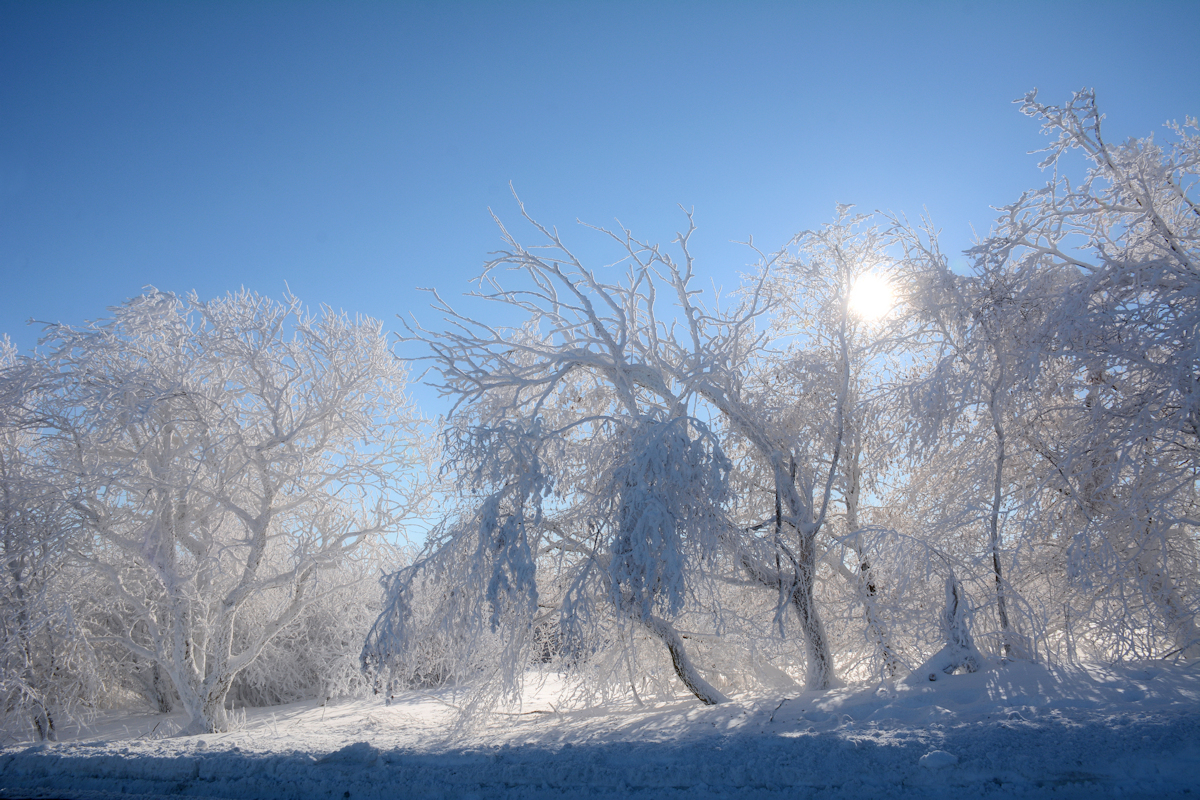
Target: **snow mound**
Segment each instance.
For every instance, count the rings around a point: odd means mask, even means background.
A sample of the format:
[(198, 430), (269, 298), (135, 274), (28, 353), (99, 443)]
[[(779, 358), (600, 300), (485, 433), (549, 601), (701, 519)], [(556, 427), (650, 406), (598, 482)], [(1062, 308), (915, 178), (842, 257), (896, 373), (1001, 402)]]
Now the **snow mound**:
[(940, 769), (946, 767), (952, 766), (958, 763), (958, 757), (943, 750), (934, 750), (924, 755), (920, 758), (918, 763), (922, 766), (931, 769)]

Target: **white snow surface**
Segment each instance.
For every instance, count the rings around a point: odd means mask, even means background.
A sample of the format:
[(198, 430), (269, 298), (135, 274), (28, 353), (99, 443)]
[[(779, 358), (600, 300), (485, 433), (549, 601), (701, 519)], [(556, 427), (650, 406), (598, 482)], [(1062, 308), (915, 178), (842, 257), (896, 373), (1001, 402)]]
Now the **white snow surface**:
[(973, 674), (921, 679), (779, 696), (736, 696), (727, 704), (707, 708), (690, 699), (572, 711), (558, 710), (551, 681), (527, 693), (521, 708), (468, 728), (454, 728), (453, 691), (404, 694), (387, 706), (380, 698), (320, 705), (315, 702), (249, 710), (235, 732), (187, 737), (170, 735), (184, 722), (180, 717), (108, 715), (52, 744), (7, 746), (0, 751), (0, 798), (351, 798), (483, 798), (634, 797), (659, 798), (1162, 797), (1200, 797), (1200, 669), (1154, 663), (1055, 667), (1013, 662)]

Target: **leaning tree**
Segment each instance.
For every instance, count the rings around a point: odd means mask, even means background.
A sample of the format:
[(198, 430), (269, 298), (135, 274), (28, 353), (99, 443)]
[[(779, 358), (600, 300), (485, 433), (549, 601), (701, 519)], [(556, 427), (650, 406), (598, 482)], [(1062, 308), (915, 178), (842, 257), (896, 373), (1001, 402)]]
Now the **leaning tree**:
[[(476, 674), (481, 662), (490, 662), (507, 688), (514, 688), (535, 649), (550, 647), (578, 665), (603, 641), (626, 643), (633, 629), (661, 644), (681, 682), (704, 703), (725, 700), (693, 664), (676, 624), (689, 596), (693, 597), (726, 527), (724, 509), (728, 464), (708, 423), (695, 415), (696, 393), (682, 378), (680, 356), (687, 348), (659, 321), (655, 294), (663, 285), (689, 298), (690, 260), (684, 273), (655, 248), (619, 236), (631, 262), (615, 281), (587, 269), (553, 232), (537, 225), (550, 249), (526, 248), (505, 231), (508, 249), (487, 265), (479, 296), (502, 304), (518, 316), (515, 326), (495, 329), (437, 302), (453, 327), (443, 332), (416, 331), (414, 337), (431, 349), (442, 392), (456, 402), (445, 433), (447, 464), (464, 499), (464, 508), (430, 539), (425, 556), (388, 580), (389, 606), (366, 642), (364, 665), (408, 680)], [(528, 285), (511, 289), (500, 281), (505, 267), (524, 274)], [(448, 655), (447, 663), (434, 667), (428, 660)], [(693, 317), (690, 328), (698, 335), (703, 321)]]

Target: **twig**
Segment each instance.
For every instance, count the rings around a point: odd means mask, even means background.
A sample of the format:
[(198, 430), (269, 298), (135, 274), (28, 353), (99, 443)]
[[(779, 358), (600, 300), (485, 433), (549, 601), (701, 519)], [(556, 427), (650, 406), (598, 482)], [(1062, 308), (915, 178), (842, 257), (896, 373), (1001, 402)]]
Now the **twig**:
[(464, 710), (459, 707), (442, 699), (432, 695), (424, 693), (419, 693), (421, 696), (447, 706), (457, 711), (461, 712)]
[(778, 712), (784, 703), (788, 702), (791, 698), (784, 697), (776, 707), (770, 716), (768, 724), (772, 724), (776, 712)]

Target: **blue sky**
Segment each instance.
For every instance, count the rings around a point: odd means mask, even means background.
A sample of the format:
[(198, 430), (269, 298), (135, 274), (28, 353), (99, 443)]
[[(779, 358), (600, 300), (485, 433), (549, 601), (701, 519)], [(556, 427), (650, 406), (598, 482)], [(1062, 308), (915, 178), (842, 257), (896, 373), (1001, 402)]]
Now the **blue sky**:
[(951, 251), (967, 246), (972, 225), (985, 232), (997, 206), (1044, 181), (1028, 151), (1046, 141), (1011, 102), (1035, 86), (1046, 101), (1063, 102), (1081, 86), (1096, 87), (1111, 139), (1148, 134), (1168, 120), (1200, 115), (1200, 71), (1195, 64), (1200, 2), (656, 3), (0, 2), (0, 329), (25, 350), (38, 338), (26, 319), (75, 323), (95, 317), (145, 286), (211, 297), (242, 286), (279, 297), (286, 283), (303, 300), (376, 316), (395, 328), (394, 314), (411, 312), (435, 325), (415, 287), (434, 285), (449, 297), (463, 291), (499, 238), (487, 209), (516, 224), (511, 180), (532, 212), (589, 252), (594, 235), (573, 226), (575, 218), (606, 225), (618, 218), (642, 237), (668, 242), (681, 222), (677, 204), (696, 207), (698, 270), (728, 288), (750, 257), (730, 242), (751, 236), (768, 250), (831, 218), (839, 201), (916, 216), (928, 209)]

